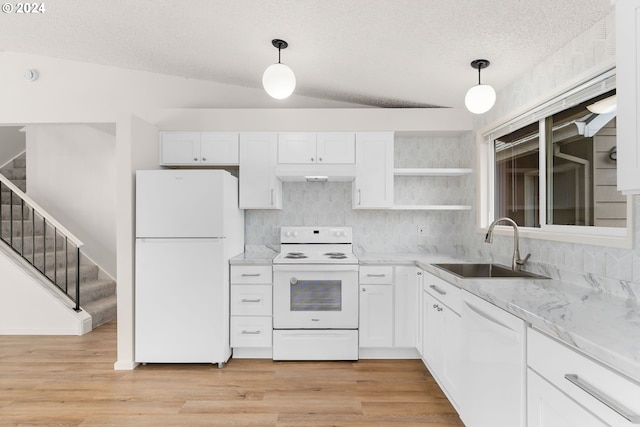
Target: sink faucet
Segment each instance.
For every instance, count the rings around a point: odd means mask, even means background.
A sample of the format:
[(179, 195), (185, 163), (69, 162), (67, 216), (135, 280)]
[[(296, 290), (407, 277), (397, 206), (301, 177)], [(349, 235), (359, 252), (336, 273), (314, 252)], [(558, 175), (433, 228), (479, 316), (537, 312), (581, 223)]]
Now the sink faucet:
[(500, 222), (506, 222), (514, 228), (514, 249), (512, 261), (512, 270), (517, 271), (521, 270), (522, 265), (524, 265), (532, 254), (527, 254), (525, 258), (523, 259), (520, 258), (519, 247), (519, 236), (518, 227), (515, 221), (510, 218), (506, 217), (502, 217), (495, 220), (491, 223), (486, 234), (485, 239), (485, 243), (492, 243), (493, 239), (493, 230), (496, 224)]

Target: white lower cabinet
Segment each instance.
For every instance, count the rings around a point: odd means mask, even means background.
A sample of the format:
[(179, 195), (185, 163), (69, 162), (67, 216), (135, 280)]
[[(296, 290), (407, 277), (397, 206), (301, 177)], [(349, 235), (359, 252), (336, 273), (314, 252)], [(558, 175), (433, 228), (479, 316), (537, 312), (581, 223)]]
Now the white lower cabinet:
[(360, 291), (359, 332), (359, 347), (363, 348), (370, 347), (391, 347), (393, 343), (393, 284), (360, 284)]
[(418, 358), (419, 354), (416, 348), (417, 338), (417, 324), (420, 310), (419, 301), (421, 290), (417, 286), (415, 266), (367, 265), (360, 266), (359, 277), (360, 302), (359, 317), (359, 345), (361, 358)]
[(422, 313), (423, 319), (422, 357), (425, 364), (455, 408), (459, 411), (459, 392), (461, 376), (460, 354), (461, 344), (461, 317), (459, 313), (461, 294), (460, 289), (424, 271), (424, 288)]
[(230, 276), (231, 280), (230, 307), (231, 318), (230, 325), (230, 343), (233, 350), (233, 356), (237, 358), (265, 357), (270, 359), (272, 355), (272, 266), (241, 265), (237, 266), (232, 265)]
[(528, 427), (597, 427), (601, 426), (628, 427), (640, 424), (640, 385), (624, 376), (572, 349), (535, 329), (529, 328), (527, 332)]

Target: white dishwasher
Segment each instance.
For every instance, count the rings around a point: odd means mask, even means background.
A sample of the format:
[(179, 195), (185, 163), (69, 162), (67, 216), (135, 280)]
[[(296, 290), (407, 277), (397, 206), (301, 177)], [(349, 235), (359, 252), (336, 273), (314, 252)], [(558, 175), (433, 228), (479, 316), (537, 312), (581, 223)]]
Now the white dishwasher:
[(460, 391), (461, 418), (467, 427), (495, 427), (499, 426), (526, 427), (526, 326), (524, 321), (500, 308), (466, 291), (463, 294), (462, 317), (463, 340), (462, 357), (462, 375)]

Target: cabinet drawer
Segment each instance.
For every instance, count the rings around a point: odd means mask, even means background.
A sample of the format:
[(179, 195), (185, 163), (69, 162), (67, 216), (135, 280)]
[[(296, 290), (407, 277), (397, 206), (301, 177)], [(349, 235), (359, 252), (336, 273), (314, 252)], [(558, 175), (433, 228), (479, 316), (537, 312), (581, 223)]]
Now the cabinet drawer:
[(231, 307), (230, 309), (231, 315), (244, 315), (271, 316), (272, 312), (272, 285), (231, 285)]
[[(529, 327), (527, 341), (527, 360), (530, 368), (574, 400), (610, 425), (615, 426), (629, 426), (640, 424), (640, 384), (620, 374), (555, 340)], [(635, 419), (635, 424), (624, 418), (623, 414)]]
[(231, 284), (272, 284), (272, 266), (231, 266), (231, 271), (230, 278)]
[(248, 317), (231, 316), (231, 328), (230, 337), (231, 347), (272, 347), (272, 318), (269, 316), (260, 316)]
[(359, 284), (393, 284), (393, 266), (361, 266), (359, 270)]
[(437, 299), (459, 314), (461, 313), (462, 305), (462, 296), (461, 289), (454, 285), (444, 280), (429, 273), (425, 272), (423, 282), (424, 291), (430, 294)]

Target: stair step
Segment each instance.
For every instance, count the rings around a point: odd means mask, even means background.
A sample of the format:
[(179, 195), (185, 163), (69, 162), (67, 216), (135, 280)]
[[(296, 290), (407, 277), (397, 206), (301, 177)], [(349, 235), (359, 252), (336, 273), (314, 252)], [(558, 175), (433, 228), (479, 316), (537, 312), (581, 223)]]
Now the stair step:
[(92, 316), (92, 327), (94, 329), (111, 320), (116, 318), (117, 310), (117, 299), (115, 295), (105, 298), (85, 304), (81, 303), (81, 307)]
[[(114, 280), (106, 279), (97, 279), (81, 283), (80, 288), (81, 305), (88, 304), (101, 299), (107, 298), (116, 294), (116, 283)], [(71, 297), (75, 299), (75, 287), (68, 292)]]
[(23, 153), (23, 154), (13, 160), (13, 167), (16, 168), (25, 168), (26, 170), (26, 154)]
[(7, 178), (12, 181), (19, 180), (26, 180), (26, 168), (20, 168), (11, 167), (7, 168), (3, 168), (0, 172), (3, 175)]
[[(65, 284), (69, 287), (68, 292), (70, 295), (74, 292), (76, 277), (76, 271), (75, 267), (70, 267), (67, 269), (61, 268), (56, 270), (57, 278), (54, 274), (53, 268), (46, 271), (46, 276), (53, 281), (55, 277), (57, 285), (62, 289), (65, 290)], [(80, 265), (80, 285), (82, 288), (83, 284), (98, 280), (98, 267), (94, 265)], [(69, 279), (67, 284), (66, 280), (66, 274), (68, 271)]]
[(26, 206), (22, 208), (20, 203), (14, 203), (12, 208), (9, 203), (0, 205), (0, 220), (10, 220), (13, 213), (13, 218), (18, 220), (23, 219), (30, 221), (32, 216), (32, 209)]
[[(52, 235), (48, 235), (46, 239), (42, 236), (25, 236), (24, 243), (24, 252), (22, 249), (22, 238), (18, 237), (14, 238), (12, 247), (20, 254), (32, 261), (33, 247), (35, 243), (36, 254), (44, 251), (46, 246), (46, 251), (53, 251), (54, 247), (54, 240), (58, 250), (64, 250), (64, 239), (59, 237), (56, 241)], [(70, 251), (76, 252), (75, 246), (69, 244), (68, 250)]]
[[(12, 183), (23, 192), (27, 193), (26, 192), (26, 179), (14, 179), (16, 180), (11, 180)], [(4, 185), (2, 185), (0, 189), (3, 195), (6, 194), (8, 195), (10, 191), (8, 187)], [(3, 198), (2, 203), (5, 203)]]

